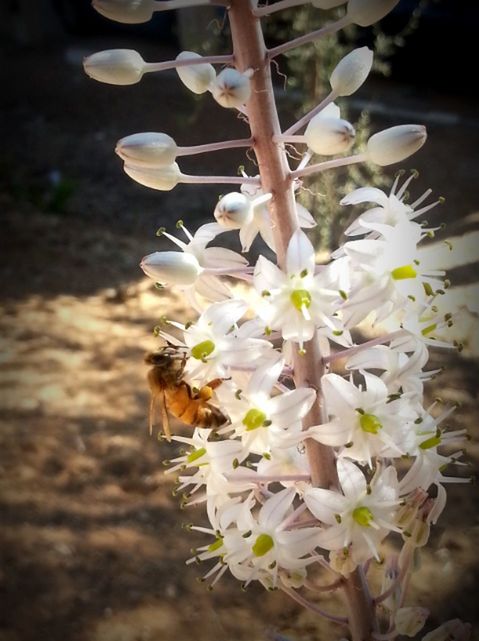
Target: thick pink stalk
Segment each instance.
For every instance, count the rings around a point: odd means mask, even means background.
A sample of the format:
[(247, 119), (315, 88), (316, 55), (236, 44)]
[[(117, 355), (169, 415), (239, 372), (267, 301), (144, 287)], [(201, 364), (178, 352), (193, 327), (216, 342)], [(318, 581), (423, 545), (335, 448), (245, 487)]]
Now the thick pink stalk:
[[(246, 106), (253, 142), (253, 146), (258, 162), (263, 191), (273, 193), (269, 206), (272, 218), (279, 267), (284, 267), (286, 252), (290, 238), (298, 226), (293, 189), (293, 182), (286, 154), (282, 146), (274, 142), (274, 137), (282, 134), (275, 102), (268, 53), (263, 36), (260, 21), (254, 14), (254, 0), (231, 0), (229, 12), (235, 62), (239, 70), (253, 69), (251, 97)], [(374, 611), (367, 587), (360, 572), (356, 569), (344, 582), (346, 598), (349, 606), (349, 619), (353, 641), (368, 641), (375, 626)], [(314, 387), (318, 392), (318, 400), (304, 420), (304, 429), (322, 422), (320, 399), (321, 379), (324, 372), (317, 336), (304, 345), (306, 351), (304, 355), (296, 354), (294, 358), (294, 377), (296, 385)], [(326, 488), (338, 488), (338, 483), (334, 453), (332, 449), (309, 439), (306, 443), (313, 485)]]

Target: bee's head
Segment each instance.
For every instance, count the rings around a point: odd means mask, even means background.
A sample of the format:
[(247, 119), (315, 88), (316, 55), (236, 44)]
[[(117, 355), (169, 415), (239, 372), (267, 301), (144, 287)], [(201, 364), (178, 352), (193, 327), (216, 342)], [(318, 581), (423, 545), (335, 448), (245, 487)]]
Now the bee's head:
[(156, 352), (151, 352), (146, 355), (144, 360), (147, 364), (164, 368), (171, 367), (172, 363), (180, 361), (184, 358), (183, 352), (171, 347), (165, 347)]

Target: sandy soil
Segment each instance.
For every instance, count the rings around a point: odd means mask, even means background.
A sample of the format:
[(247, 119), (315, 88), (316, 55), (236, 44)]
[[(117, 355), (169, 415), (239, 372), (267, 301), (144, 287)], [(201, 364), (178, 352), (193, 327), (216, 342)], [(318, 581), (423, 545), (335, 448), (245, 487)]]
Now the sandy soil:
[[(178, 499), (172, 496), (174, 479), (164, 474), (163, 459), (172, 457), (172, 447), (148, 437), (146, 416), (148, 400), (142, 354), (158, 344), (151, 331), (162, 314), (186, 320), (189, 313), (178, 298), (152, 288), (137, 269), (140, 256), (164, 245), (153, 235), (158, 227), (182, 217), (194, 228), (209, 215), (216, 190), (185, 186), (165, 195), (146, 191), (125, 178), (111, 151), (115, 140), (128, 133), (149, 129), (167, 131), (191, 143), (221, 138), (231, 115), (188, 97), (171, 74), (160, 80), (148, 77), (142, 85), (119, 90), (87, 81), (77, 66), (82, 54), (109, 47), (113, 43), (78, 40), (50, 50), (9, 52), (2, 73), (4, 124), (2, 128), (2, 296), (0, 386), (3, 410), (0, 426), (1, 599), (0, 636), (1, 641), (144, 641), (198, 639), (265, 641), (273, 629), (296, 641), (329, 640), (341, 636), (278, 593), (265, 593), (254, 586), (245, 592), (227, 576), (212, 593), (197, 581), (202, 569), (183, 564), (201, 538), (182, 529), (182, 524), (202, 521), (201, 511), (180, 511)], [(476, 592), (479, 576), (476, 562), (479, 528), (477, 491), (470, 487), (452, 487), (445, 517), (418, 563), (420, 570), (412, 585), (411, 599), (432, 608), (431, 624), (457, 616), (473, 622), (477, 617)], [(424, 189), (430, 184), (453, 204), (445, 213), (453, 236), (472, 230), (477, 223), (476, 158), (479, 130), (462, 98), (448, 96), (440, 103), (461, 118), (456, 129), (433, 123), (430, 146), (414, 162), (425, 176)], [(448, 369), (433, 385), (428, 396), (462, 402), (450, 425), (468, 427), (471, 437), (467, 458), (474, 470), (479, 464), (479, 437), (476, 408), (478, 364), (472, 353), (448, 354)], [(437, 97), (408, 92), (418, 114), (434, 112)], [(478, 270), (470, 266), (453, 269), (455, 284), (475, 284)], [(403, 87), (394, 87), (386, 94), (390, 105), (399, 106), (409, 97)], [(202, 167), (204, 173), (221, 168), (221, 158), (210, 157)], [(370, 97), (381, 90), (382, 83), (373, 83)], [(241, 135), (243, 125), (236, 120), (234, 135)], [(241, 156), (230, 157), (233, 172)], [(168, 50), (150, 57), (167, 58)], [(378, 127), (389, 121), (383, 114)], [(337, 608), (326, 599), (325, 608)]]

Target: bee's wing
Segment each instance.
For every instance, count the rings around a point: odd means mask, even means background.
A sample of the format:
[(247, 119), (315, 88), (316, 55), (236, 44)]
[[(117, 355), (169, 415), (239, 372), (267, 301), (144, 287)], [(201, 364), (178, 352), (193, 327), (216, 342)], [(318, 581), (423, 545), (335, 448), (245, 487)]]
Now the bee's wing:
[(171, 433), (169, 423), (169, 419), (166, 404), (164, 391), (163, 390), (151, 395), (150, 403), (149, 420), (149, 432), (151, 436), (153, 432), (153, 428), (155, 421), (156, 408), (159, 406), (161, 411), (161, 420), (164, 433), (167, 440), (171, 442)]

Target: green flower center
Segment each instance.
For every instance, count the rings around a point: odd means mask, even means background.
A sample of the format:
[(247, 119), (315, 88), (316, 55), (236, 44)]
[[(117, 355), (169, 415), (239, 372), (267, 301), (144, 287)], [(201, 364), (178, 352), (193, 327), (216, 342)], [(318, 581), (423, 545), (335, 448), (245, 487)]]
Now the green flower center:
[(242, 422), (246, 427), (247, 431), (251, 431), (263, 426), (263, 425), (266, 420), (266, 414), (260, 410), (254, 408), (249, 410), (243, 418)]
[(412, 265), (406, 265), (395, 268), (391, 273), (393, 280), (398, 280), (411, 279), (417, 277), (417, 273)]
[(263, 556), (269, 552), (274, 546), (274, 542), (271, 536), (267, 534), (260, 534), (257, 538), (253, 546), (252, 547), (252, 551), (255, 556), (259, 557)]
[(218, 537), (213, 543), (208, 546), (208, 550), (209, 552), (213, 552), (221, 548), (223, 544), (223, 537)]
[(373, 515), (371, 511), (366, 506), (360, 506), (362, 507), (355, 508), (352, 514), (352, 516), (355, 522), (364, 527), (369, 527), (371, 522), (373, 519)]
[(206, 449), (205, 448), (201, 448), (199, 449), (194, 451), (189, 454), (186, 459), (188, 463), (192, 463), (200, 458), (206, 453)]
[(362, 414), (360, 418), (360, 427), (364, 432), (373, 434), (377, 434), (382, 427), (382, 424), (376, 416), (372, 414)]
[(299, 311), (304, 307), (309, 308), (311, 304), (311, 297), (310, 293), (306, 290), (302, 289), (298, 289), (293, 291), (292, 291), (290, 295), (290, 299), (294, 307)]
[(215, 349), (215, 345), (213, 341), (209, 340), (205, 340), (192, 347), (191, 352), (192, 357), (198, 360), (202, 360), (211, 354)]
[(436, 435), (434, 436), (429, 438), (419, 444), (419, 447), (424, 450), (430, 449), (439, 445), (440, 445), (441, 441), (441, 437)]

